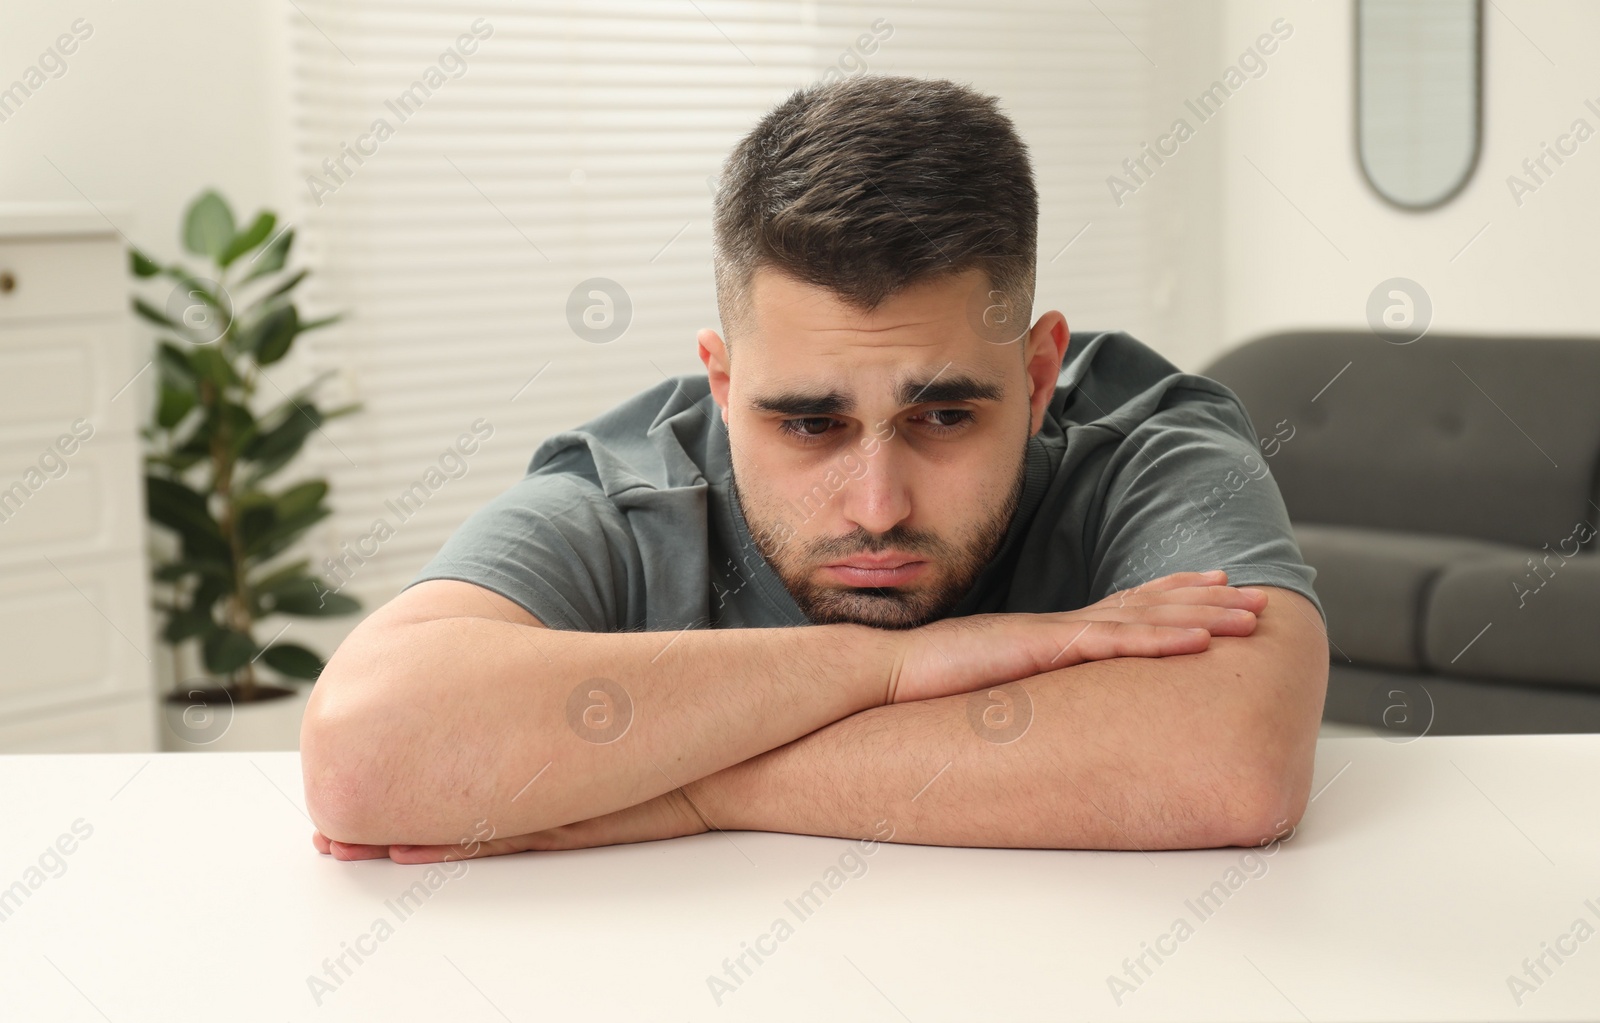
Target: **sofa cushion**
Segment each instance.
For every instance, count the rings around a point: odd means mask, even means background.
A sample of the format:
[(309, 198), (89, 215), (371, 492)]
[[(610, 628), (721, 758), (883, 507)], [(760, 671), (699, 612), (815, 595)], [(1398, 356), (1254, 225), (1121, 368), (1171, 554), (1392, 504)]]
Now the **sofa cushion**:
[(1411, 344), (1394, 344), (1366, 330), (1286, 333), (1257, 339), (1225, 354), (1202, 372), (1231, 389), (1243, 402), (1271, 460), (1271, 470), (1292, 520), (1477, 538), (1536, 549), (1565, 535), (1577, 516), (1591, 517), (1600, 445), (1600, 341), (1590, 338), (1426, 335)]
[(1420, 533), (1303, 523), (1294, 523), (1295, 536), (1305, 562), (1317, 570), (1315, 587), (1326, 611), (1332, 656), (1342, 663), (1345, 657), (1360, 665), (1422, 670), (1428, 666), (1423, 654), (1423, 613), (1432, 583), (1447, 568), (1487, 559), (1525, 558), (1527, 551), (1498, 543)]
[(1565, 558), (1553, 548), (1461, 562), (1444, 570), (1434, 584), (1424, 623), (1424, 653), (1429, 667), (1440, 673), (1532, 683), (1556, 683), (1600, 688), (1600, 556), (1588, 551)]

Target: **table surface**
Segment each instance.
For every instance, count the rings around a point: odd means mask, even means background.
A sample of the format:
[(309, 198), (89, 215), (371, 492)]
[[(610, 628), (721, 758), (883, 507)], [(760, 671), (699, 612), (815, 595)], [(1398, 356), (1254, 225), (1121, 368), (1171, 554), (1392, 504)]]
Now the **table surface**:
[(436, 866), (336, 862), (311, 848), (297, 753), (1, 756), (0, 900), (0, 1016), (8, 1020), (613, 1020), (1243, 1020), (1596, 1020), (1600, 1011), (1600, 877), (1600, 735), (1324, 739), (1318, 746), (1314, 800), (1296, 834), (1273, 850), (1130, 852), (953, 849), (741, 832), (570, 852), (529, 853)]

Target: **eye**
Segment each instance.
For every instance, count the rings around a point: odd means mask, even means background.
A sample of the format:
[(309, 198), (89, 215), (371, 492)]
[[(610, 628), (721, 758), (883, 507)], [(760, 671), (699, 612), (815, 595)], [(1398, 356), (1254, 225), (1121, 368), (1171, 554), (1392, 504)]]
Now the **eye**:
[(954, 417), (945, 419), (935, 419), (929, 423), (930, 430), (937, 434), (955, 433), (961, 430), (974, 421), (974, 414), (971, 410), (959, 409), (931, 410), (921, 415), (925, 417)]
[(796, 419), (782, 420), (779, 425), (780, 431), (804, 443), (810, 443), (822, 438), (836, 421), (828, 417), (807, 417)]

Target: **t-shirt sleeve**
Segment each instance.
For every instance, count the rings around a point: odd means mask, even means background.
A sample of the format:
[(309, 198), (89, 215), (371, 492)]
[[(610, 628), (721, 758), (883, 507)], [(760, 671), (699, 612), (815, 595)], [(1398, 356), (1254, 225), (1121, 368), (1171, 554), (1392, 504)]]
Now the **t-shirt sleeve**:
[(623, 631), (628, 627), (629, 581), (640, 555), (625, 516), (591, 480), (570, 472), (531, 473), (469, 516), (407, 587), (432, 579), (460, 580), (483, 586), (523, 606), (549, 628), (597, 632)]
[(1225, 570), (1229, 586), (1262, 585), (1283, 587), (1308, 597), (1326, 622), (1326, 614), (1312, 585), (1317, 571), (1303, 562), (1284, 503), (1243, 407), (1225, 395), (1191, 390), (1185, 392), (1194, 398), (1161, 408), (1130, 430), (1111, 461), (1097, 536), (1093, 538), (1091, 603), (1119, 591), (1174, 572)]

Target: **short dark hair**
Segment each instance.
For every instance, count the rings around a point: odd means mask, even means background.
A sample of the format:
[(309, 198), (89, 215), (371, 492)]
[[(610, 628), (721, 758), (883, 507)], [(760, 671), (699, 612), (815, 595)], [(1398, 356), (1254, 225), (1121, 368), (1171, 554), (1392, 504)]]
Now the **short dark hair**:
[(766, 267), (803, 283), (825, 287), (852, 305), (868, 310), (910, 284), (979, 267), (1025, 321), (1030, 315), (1035, 278), (1038, 199), (1027, 148), (996, 99), (950, 81), (867, 75), (799, 89), (766, 115), (734, 148), (726, 160), (714, 203), (714, 258), (718, 299), (726, 332), (743, 313), (754, 272)]

